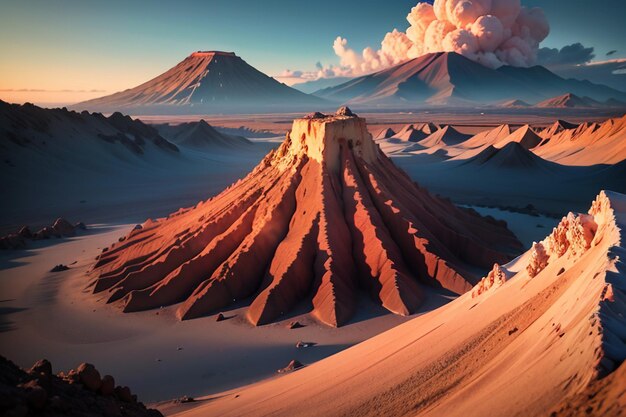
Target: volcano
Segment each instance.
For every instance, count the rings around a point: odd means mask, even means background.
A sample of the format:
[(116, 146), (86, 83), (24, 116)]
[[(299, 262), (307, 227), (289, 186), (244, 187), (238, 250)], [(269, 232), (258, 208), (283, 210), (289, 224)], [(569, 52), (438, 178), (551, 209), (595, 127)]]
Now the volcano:
[(322, 105), (326, 101), (301, 92), (277, 81), (254, 68), (232, 52), (212, 51), (198, 51), (190, 55), (174, 67), (150, 81), (133, 88), (107, 96), (79, 103), (73, 106), (79, 110), (115, 111), (122, 110), (136, 114), (171, 114), (197, 112), (237, 112), (267, 110), (290, 110)]
[(480, 103), (496, 103), (508, 100), (522, 100), (532, 104), (558, 95), (573, 93), (603, 101), (611, 98), (624, 101), (626, 93), (602, 85), (570, 79), (564, 79), (541, 66), (527, 68), (504, 66), (497, 69), (488, 68), (454, 52), (437, 52), (423, 55), (378, 72), (355, 78), (342, 84), (317, 91), (315, 95), (331, 100), (358, 105), (395, 106), (420, 105), (446, 105), (465, 106)]
[(375, 301), (391, 312), (402, 315), (412, 314), (428, 295), (427, 287), (442, 287), (458, 294), (466, 292), (477, 282), (476, 267), (489, 268), (496, 262), (507, 262), (522, 246), (503, 223), (454, 206), (451, 202), (436, 197), (414, 183), (386, 157), (373, 140), (364, 120), (343, 107), (334, 115), (315, 113), (296, 120), (281, 146), (269, 153), (250, 174), (215, 197), (156, 221), (149, 220), (103, 251), (94, 265), (92, 287), (95, 293), (105, 292), (109, 302), (121, 303), (125, 312), (143, 310), (179, 303), (177, 314), (180, 319), (191, 319), (216, 312), (240, 300), (251, 299), (246, 318), (256, 326), (279, 319), (301, 301), (310, 300), (313, 317), (330, 326), (340, 326), (349, 320), (356, 308), (357, 290), (362, 288), (370, 292)]

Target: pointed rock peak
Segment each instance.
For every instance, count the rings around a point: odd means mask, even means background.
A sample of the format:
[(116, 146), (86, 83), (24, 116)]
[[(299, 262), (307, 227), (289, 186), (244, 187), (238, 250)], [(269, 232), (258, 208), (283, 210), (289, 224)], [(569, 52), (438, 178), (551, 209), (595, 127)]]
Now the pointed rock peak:
[(326, 114), (319, 112), (312, 112), (314, 113), (310, 113), (304, 116), (303, 119), (322, 119), (328, 117)]
[(352, 117), (356, 117), (357, 115), (350, 110), (349, 107), (345, 106), (342, 106), (337, 110), (335, 114), (338, 116), (345, 116)]

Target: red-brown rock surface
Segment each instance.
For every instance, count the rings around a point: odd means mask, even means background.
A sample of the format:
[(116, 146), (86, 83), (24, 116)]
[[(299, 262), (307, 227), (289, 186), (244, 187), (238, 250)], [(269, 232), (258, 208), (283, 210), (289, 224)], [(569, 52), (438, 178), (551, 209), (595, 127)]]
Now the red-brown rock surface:
[(313, 316), (332, 327), (346, 322), (354, 312), (358, 287), (366, 288), (389, 311), (404, 315), (412, 313), (424, 301), (424, 285), (443, 287), (460, 294), (469, 290), (477, 279), (467, 271), (473, 266), (488, 268), (495, 262), (504, 263), (520, 245), (504, 224), (458, 208), (449, 202), (433, 196), (413, 182), (382, 153), (367, 130), (365, 120), (344, 111), (343, 114), (296, 119), (282, 146), (268, 154), (250, 174), (215, 197), (156, 221), (150, 220), (101, 254), (94, 267), (93, 292), (109, 292), (109, 302), (120, 301), (125, 311), (137, 311), (178, 303), (178, 317), (188, 319), (216, 312), (238, 300), (253, 297), (246, 317), (254, 324), (264, 324), (278, 318), (304, 299), (312, 299)]

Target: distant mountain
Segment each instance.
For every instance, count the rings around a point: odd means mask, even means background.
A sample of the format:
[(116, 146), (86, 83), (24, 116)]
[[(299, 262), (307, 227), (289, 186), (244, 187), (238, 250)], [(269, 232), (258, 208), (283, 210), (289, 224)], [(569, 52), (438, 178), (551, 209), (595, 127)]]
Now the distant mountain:
[(589, 97), (580, 97), (571, 93), (561, 95), (539, 102), (534, 107), (547, 108), (609, 108), (613, 107), (620, 108), (626, 108), (626, 103), (612, 98), (602, 102), (593, 99)]
[(535, 107), (550, 108), (581, 108), (596, 107), (595, 103), (589, 100), (579, 97), (574, 94), (569, 93), (562, 95), (558, 96), (547, 99), (536, 104)]
[(519, 100), (515, 99), (513, 100), (508, 100), (503, 102), (499, 104), (499, 107), (506, 108), (522, 108), (531, 107), (531, 105), (522, 100)]
[(610, 99), (626, 100), (626, 93), (601, 85), (571, 79), (567, 80), (560, 77), (541, 66), (526, 68), (504, 66), (494, 70), (481, 65), (459, 54), (450, 52), (439, 52), (425, 55), (375, 73), (359, 77), (337, 86), (324, 89), (314, 93), (319, 97), (351, 104), (388, 107), (413, 105), (418, 106), (436, 105), (463, 106), (500, 102), (506, 100), (520, 100), (534, 103), (558, 95), (572, 93), (603, 101)]
[(308, 94), (314, 93), (319, 90), (326, 88), (335, 86), (346, 82), (352, 79), (352, 77), (334, 77), (332, 78), (322, 78), (315, 80), (305, 82), (292, 85), (292, 87), (298, 90)]
[(62, 108), (46, 109), (27, 103), (23, 105), (11, 104), (0, 101), (0, 150), (8, 157), (16, 156), (14, 152), (23, 153), (29, 151), (39, 154), (51, 154), (57, 150), (68, 154), (78, 161), (88, 160), (88, 155), (101, 158), (105, 153), (124, 158), (129, 154), (142, 155), (155, 152), (178, 153), (178, 147), (162, 137), (155, 128), (117, 112), (108, 117), (98, 113), (83, 112), (79, 113)]
[(75, 104), (72, 108), (102, 111), (114, 111), (121, 110), (136, 114), (164, 114), (261, 111), (274, 110), (305, 110), (325, 104), (324, 100), (301, 92), (285, 85), (259, 71), (231, 52), (211, 51), (199, 51), (192, 54), (168, 71), (145, 83), (133, 88), (107, 96)]
[(202, 150), (233, 150), (250, 148), (253, 144), (245, 138), (240, 136), (232, 135), (218, 131), (204, 120), (201, 120), (196, 122), (184, 123), (177, 125), (157, 125), (157, 128), (162, 135), (166, 137), (179, 146)]

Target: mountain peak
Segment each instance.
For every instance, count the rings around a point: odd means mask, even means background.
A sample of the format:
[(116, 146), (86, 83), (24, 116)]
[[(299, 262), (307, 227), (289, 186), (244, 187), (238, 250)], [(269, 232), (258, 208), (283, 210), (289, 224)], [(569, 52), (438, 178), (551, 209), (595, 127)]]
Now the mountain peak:
[(218, 51), (215, 50), (211, 51), (198, 51), (191, 53), (190, 57), (206, 57), (221, 56), (236, 57), (236, 55), (234, 52)]
[(200, 113), (219, 111), (220, 113), (254, 111), (261, 109), (270, 110), (291, 110), (325, 104), (324, 100), (298, 91), (257, 70), (232, 52), (218, 51), (196, 51), (167, 71), (155, 78), (133, 88), (107, 96), (83, 102), (73, 106), (79, 109), (89, 109), (103, 111), (111, 111), (130, 108), (134, 114), (151, 113), (155, 114)]

